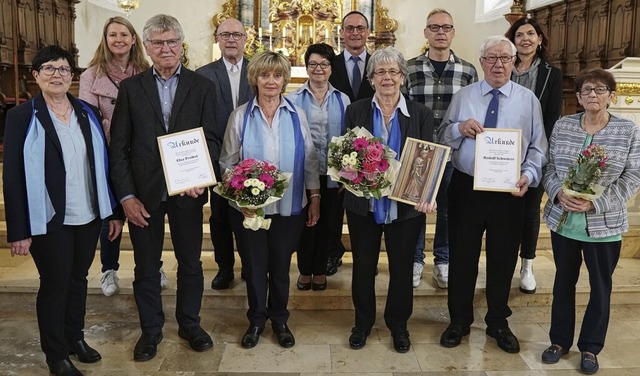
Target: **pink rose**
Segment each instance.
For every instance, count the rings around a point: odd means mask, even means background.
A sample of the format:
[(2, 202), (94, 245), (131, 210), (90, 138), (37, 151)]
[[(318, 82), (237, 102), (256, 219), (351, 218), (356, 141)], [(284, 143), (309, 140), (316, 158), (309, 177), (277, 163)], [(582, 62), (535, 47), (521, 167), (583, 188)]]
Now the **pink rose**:
[(374, 146), (367, 148), (366, 156), (365, 157), (367, 161), (375, 162), (379, 162), (382, 158), (383, 154), (383, 151)]
[(372, 172), (376, 171), (377, 167), (378, 167), (378, 163), (374, 162), (365, 161), (363, 164), (363, 170), (366, 172)]

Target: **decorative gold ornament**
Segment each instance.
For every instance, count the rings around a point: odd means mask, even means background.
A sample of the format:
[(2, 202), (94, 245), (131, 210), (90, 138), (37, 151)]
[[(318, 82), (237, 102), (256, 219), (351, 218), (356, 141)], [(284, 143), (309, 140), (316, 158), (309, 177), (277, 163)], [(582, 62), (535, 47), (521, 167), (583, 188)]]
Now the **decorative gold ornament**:
[(640, 83), (618, 83), (617, 82), (615, 92), (616, 90), (616, 94), (623, 95), (629, 95), (636, 96), (640, 95)]
[(135, 10), (139, 8), (139, 6), (140, 0), (117, 0), (117, 6), (125, 11), (126, 15), (129, 16), (131, 10)]
[(376, 32), (389, 32), (393, 33), (397, 30), (398, 26), (397, 20), (394, 19), (388, 16), (388, 8), (381, 6), (380, 1), (377, 1), (376, 6), (376, 11), (375, 15), (376, 19)]
[(627, 96), (625, 99), (625, 103), (628, 105), (631, 105), (633, 102), (633, 98), (631, 96)]

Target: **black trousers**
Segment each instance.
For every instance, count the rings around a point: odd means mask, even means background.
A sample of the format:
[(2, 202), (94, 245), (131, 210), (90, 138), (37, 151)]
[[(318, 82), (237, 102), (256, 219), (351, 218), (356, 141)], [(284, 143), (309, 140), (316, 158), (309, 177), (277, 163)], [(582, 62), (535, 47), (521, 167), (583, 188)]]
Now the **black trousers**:
[(210, 190), (210, 197), (211, 215), (209, 219), (211, 240), (214, 248), (214, 259), (219, 268), (233, 270), (235, 261), (233, 235), (229, 213), (230, 209), (228, 200)]
[(528, 259), (534, 259), (536, 255), (537, 244), (539, 235), (540, 225), (540, 207), (542, 198), (544, 194), (544, 188), (541, 183), (538, 187), (533, 188), (529, 188), (524, 197), (525, 206), (524, 211), (524, 220), (521, 239), (520, 250), (520, 257)]
[(589, 274), (590, 296), (585, 312), (578, 340), (578, 350), (599, 354), (604, 346), (610, 315), (610, 302), (612, 287), (612, 277), (620, 256), (621, 246), (621, 241), (605, 242), (601, 243), (585, 242), (570, 239), (551, 231), (552, 245), (556, 272), (554, 281), (551, 326), (549, 334), (551, 343), (560, 345), (565, 349), (571, 348), (574, 339), (575, 317), (575, 301), (576, 287), (583, 258)]
[(194, 208), (186, 209), (179, 208), (171, 196), (154, 211), (150, 211), (149, 225), (144, 228), (129, 224), (129, 229), (134, 251), (135, 266), (133, 288), (139, 315), (141, 328), (143, 333), (156, 334), (161, 332), (164, 322), (159, 272), (165, 232), (164, 218), (167, 214), (174, 253), (178, 263), (177, 276), (176, 310), (175, 314), (179, 327), (191, 327), (200, 323), (199, 315), (204, 285), (202, 265), (200, 260), (203, 234), (202, 229), (202, 207), (198, 206)]
[(385, 235), (385, 242), (389, 264), (389, 283), (384, 314), (385, 323), (392, 333), (400, 333), (407, 330), (407, 322), (412, 313), (413, 301), (412, 272), (415, 247), (420, 231), (424, 231), (425, 221), (425, 216), (421, 215), (410, 219), (383, 225), (377, 224), (371, 211), (366, 217), (347, 211), (347, 218), (352, 247), (353, 261), (352, 290), (352, 298), (355, 310), (355, 326), (368, 332), (374, 325), (376, 316), (375, 273), (379, 258), (382, 233)]
[(320, 181), (321, 185), (320, 190), (321, 197), (320, 204), (320, 218), (316, 226), (310, 227), (304, 226), (297, 251), (298, 268), (301, 275), (324, 275), (326, 272), (328, 253), (330, 249), (335, 249), (337, 244), (341, 244), (343, 217), (344, 210), (342, 205), (343, 195), (337, 188), (327, 188), (327, 175), (320, 175)]
[(507, 319), (512, 313), (508, 305), (511, 281), (517, 260), (524, 207), (524, 200), (508, 193), (480, 191), (473, 191), (473, 177), (454, 169), (448, 192), (449, 196), (449, 236), (450, 246), (448, 304), (451, 322), (466, 327), (474, 321), (473, 302), (483, 235), (486, 231), (486, 292), (488, 307), (485, 322), (489, 327), (504, 328), (508, 326)]
[(56, 361), (68, 358), (69, 354), (68, 343), (85, 338), (83, 333), (86, 308), (87, 286), (87, 275), (94, 258), (102, 221), (98, 218), (85, 225), (75, 226), (64, 225), (60, 231), (33, 237), (30, 251), (40, 276), (40, 283), (37, 297), (36, 306), (40, 337), (41, 347), (46, 356), (47, 360)]
[(270, 229), (254, 231), (243, 227), (242, 222), (244, 218), (241, 212), (231, 208), (230, 213), (233, 228), (238, 237), (246, 277), (248, 305), (247, 317), (252, 326), (263, 327), (268, 318), (275, 325), (286, 324), (289, 317), (289, 312), (287, 308), (289, 296), (291, 257), (298, 244), (305, 219), (303, 214), (291, 216), (269, 215), (265, 217), (272, 220)]

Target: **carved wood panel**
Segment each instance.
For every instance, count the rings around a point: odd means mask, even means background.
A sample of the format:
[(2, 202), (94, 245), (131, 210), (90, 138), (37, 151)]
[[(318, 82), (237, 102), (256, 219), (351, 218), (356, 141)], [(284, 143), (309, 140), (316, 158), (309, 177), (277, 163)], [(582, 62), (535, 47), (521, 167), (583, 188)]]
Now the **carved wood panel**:
[(36, 6), (34, 0), (18, 0), (18, 18), (20, 34), (20, 40), (18, 54), (20, 63), (30, 62), (38, 49), (38, 40), (35, 21), (36, 15)]
[(13, 33), (12, 26), (13, 24), (11, 14), (12, 14), (11, 3), (12, 0), (0, 0), (0, 65), (11, 65), (13, 60)]

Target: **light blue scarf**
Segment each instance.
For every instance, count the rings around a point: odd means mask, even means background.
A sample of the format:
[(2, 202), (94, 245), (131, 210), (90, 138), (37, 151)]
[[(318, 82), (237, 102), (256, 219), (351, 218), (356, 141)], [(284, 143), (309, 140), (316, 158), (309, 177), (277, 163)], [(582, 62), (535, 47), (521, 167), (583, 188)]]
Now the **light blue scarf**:
[[(388, 224), (394, 221), (398, 217), (396, 201), (392, 201), (387, 197), (382, 197), (380, 200), (373, 198), (374, 218), (377, 224)], [(386, 142), (387, 146), (397, 153), (395, 158), (398, 159), (400, 155), (401, 139), (401, 132), (399, 122), (399, 109), (396, 108), (389, 132), (388, 140)], [(383, 122), (383, 117), (380, 110), (377, 105), (372, 104), (374, 108), (373, 125), (373, 133), (374, 137), (383, 137), (382, 129), (385, 125)]]
[[(32, 236), (47, 234), (47, 224), (55, 214), (55, 210), (53, 206), (45, 184), (45, 147), (46, 133), (42, 125), (36, 117), (35, 99), (32, 103), (32, 116), (27, 131), (23, 150), (26, 186), (31, 232)], [(99, 122), (86, 103), (80, 102), (84, 110), (88, 113), (92, 140), (96, 174), (97, 196), (101, 220), (113, 214), (112, 208), (116, 206), (115, 199), (108, 185), (108, 167), (106, 141)]]
[[(280, 200), (272, 205), (278, 205), (278, 211), (281, 216), (299, 215), (302, 211), (303, 205), (305, 153), (304, 143), (299, 116), (297, 112), (291, 111), (285, 106), (279, 108), (279, 159), (280, 159), (278, 168), (282, 171), (292, 173), (289, 186)], [(260, 160), (264, 160), (264, 141), (262, 137), (260, 109), (252, 106), (255, 98), (248, 102), (244, 117), (241, 140), (242, 150), (242, 159), (254, 158)], [(287, 99), (282, 97), (293, 109), (294, 105)]]
[[(328, 122), (328, 132), (326, 140), (327, 139), (329, 143), (333, 137), (339, 137), (345, 133), (344, 120), (345, 107), (341, 96), (341, 92), (337, 90), (334, 90), (327, 100)], [(297, 104), (304, 109), (304, 110), (308, 117), (310, 113), (311, 99), (314, 95), (308, 90), (303, 90), (301, 94), (298, 98)], [(327, 188), (338, 188), (338, 184), (331, 179), (327, 179)], [(328, 144), (324, 146), (328, 150)], [(327, 150), (325, 150), (326, 155)]]

